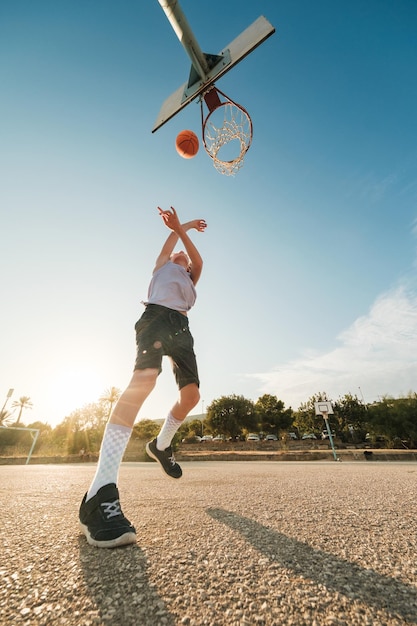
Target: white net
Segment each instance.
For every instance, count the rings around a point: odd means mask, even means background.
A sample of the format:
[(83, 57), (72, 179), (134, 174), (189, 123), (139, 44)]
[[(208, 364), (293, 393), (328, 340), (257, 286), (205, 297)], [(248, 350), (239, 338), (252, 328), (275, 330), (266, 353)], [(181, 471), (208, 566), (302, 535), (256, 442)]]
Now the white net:
[(231, 101), (227, 101), (220, 104), (209, 113), (203, 125), (203, 139), (206, 151), (213, 160), (214, 167), (221, 173), (227, 175), (234, 175), (243, 165), (245, 155), (250, 146), (252, 139), (252, 123), (249, 114), (239, 105)]

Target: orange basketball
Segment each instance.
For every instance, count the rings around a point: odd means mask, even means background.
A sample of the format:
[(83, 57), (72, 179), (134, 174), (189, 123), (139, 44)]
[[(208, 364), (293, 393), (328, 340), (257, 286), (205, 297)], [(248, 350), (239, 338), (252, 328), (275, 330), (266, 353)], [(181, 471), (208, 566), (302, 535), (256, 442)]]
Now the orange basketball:
[(189, 130), (182, 130), (178, 135), (176, 139), (176, 149), (179, 155), (186, 159), (193, 158), (197, 154), (199, 147), (199, 141), (197, 135), (193, 131)]

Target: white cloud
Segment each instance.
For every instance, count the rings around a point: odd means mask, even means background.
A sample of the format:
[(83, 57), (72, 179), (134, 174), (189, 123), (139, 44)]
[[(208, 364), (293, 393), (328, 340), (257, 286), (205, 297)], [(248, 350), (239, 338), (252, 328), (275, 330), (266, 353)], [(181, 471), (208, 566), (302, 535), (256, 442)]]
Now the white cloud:
[(364, 200), (368, 203), (374, 204), (379, 202), (387, 196), (394, 186), (401, 182), (401, 176), (393, 172), (384, 177), (379, 176), (374, 172), (369, 172), (365, 175), (362, 175), (349, 183), (349, 193)]
[(277, 367), (273, 371), (254, 374), (253, 377), (261, 382), (260, 394), (269, 393), (276, 395), (285, 402), (286, 406), (291, 406), (295, 409), (315, 393), (325, 391), (334, 400), (347, 393), (357, 394), (360, 399), (362, 393), (367, 403), (387, 394), (395, 397), (407, 394), (410, 390), (417, 391), (417, 294), (401, 286), (378, 297), (367, 315), (359, 318), (347, 329), (337, 337), (338, 346), (325, 353), (310, 354)]

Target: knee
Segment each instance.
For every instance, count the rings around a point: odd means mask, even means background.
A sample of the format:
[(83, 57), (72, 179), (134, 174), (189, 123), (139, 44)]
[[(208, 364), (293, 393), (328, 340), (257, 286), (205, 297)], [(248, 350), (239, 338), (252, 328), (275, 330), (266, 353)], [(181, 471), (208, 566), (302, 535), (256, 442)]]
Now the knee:
[(200, 392), (198, 387), (196, 385), (196, 387), (193, 394), (193, 407), (195, 407), (198, 403), (200, 399)]
[(181, 389), (181, 399), (183, 403), (187, 405), (189, 411), (190, 410), (195, 407), (198, 403), (200, 399), (200, 392), (198, 386), (195, 384), (191, 384)]

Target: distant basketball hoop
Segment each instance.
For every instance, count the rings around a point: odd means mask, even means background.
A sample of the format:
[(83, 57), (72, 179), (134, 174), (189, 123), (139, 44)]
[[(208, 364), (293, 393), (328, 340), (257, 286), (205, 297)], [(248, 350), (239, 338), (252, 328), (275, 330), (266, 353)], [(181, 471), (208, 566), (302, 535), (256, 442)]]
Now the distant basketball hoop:
[(328, 401), (323, 401), (319, 402), (315, 402), (315, 411), (317, 416), (322, 415), (320, 416), (325, 416), (334, 414), (332, 403)]
[(336, 453), (334, 442), (331, 430), (328, 419), (328, 416), (334, 414), (332, 403), (328, 401), (322, 401), (318, 402), (315, 402), (315, 412), (316, 416), (322, 416), (325, 422), (326, 427), (334, 458), (335, 461), (340, 461)]

